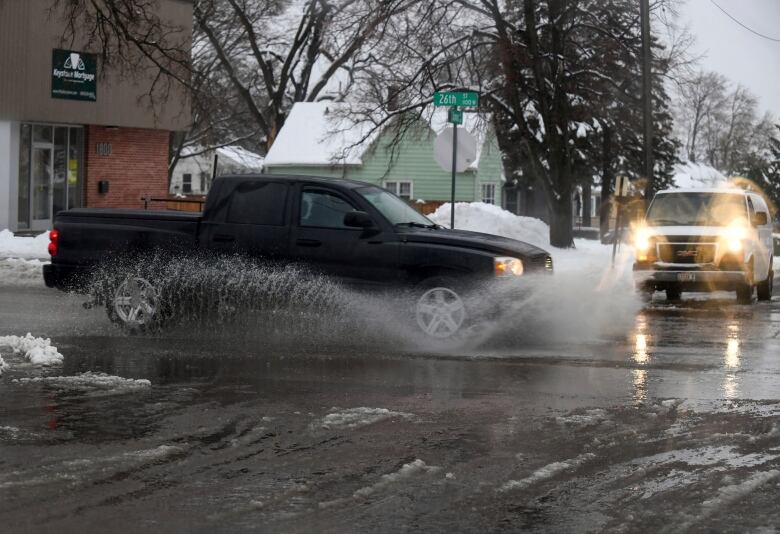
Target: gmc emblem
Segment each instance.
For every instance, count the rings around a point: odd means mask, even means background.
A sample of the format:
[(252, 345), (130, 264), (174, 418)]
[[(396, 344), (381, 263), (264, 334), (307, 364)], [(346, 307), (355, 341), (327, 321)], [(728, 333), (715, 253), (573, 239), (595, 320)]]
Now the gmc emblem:
[(676, 252), (677, 257), (690, 258), (696, 257), (698, 255), (698, 251), (696, 250), (681, 250)]

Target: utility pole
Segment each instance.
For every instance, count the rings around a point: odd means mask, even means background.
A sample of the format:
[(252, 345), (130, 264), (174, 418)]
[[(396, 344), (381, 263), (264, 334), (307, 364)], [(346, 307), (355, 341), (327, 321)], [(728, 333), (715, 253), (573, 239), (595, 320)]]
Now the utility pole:
[(649, 0), (640, 0), (641, 31), (642, 45), (642, 93), (644, 137), (644, 172), (646, 180), (645, 191), (645, 202), (649, 204), (655, 192), (654, 185), (653, 139), (652, 104), (652, 59), (650, 25), (650, 13)]

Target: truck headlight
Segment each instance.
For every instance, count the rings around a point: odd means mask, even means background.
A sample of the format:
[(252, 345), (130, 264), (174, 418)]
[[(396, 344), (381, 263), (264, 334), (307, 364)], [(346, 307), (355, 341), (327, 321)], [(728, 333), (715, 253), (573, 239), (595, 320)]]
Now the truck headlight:
[(650, 249), (651, 245), (651, 232), (646, 228), (641, 228), (636, 231), (634, 238), (634, 245), (637, 252), (642, 252), (646, 253)]
[(521, 276), (525, 270), (522, 262), (520, 259), (511, 257), (494, 257), (494, 267), (495, 275), (500, 277), (511, 276)]
[(744, 246), (743, 240), (747, 238), (748, 233), (746, 228), (740, 224), (734, 222), (732, 225), (726, 228), (724, 235), (724, 240), (729, 251), (733, 253), (738, 253), (742, 251)]

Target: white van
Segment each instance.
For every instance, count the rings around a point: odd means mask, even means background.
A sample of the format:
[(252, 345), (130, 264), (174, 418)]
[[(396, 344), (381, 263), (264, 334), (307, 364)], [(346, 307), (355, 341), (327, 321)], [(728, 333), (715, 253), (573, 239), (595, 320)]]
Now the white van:
[(759, 300), (771, 300), (773, 286), (772, 262), (773, 258), (772, 228), (769, 210), (763, 198), (756, 193), (736, 188), (702, 189), (668, 190), (658, 192), (649, 206), (644, 223), (634, 231), (635, 254), (634, 275), (638, 289), (649, 294), (658, 290), (665, 290), (668, 301), (679, 299), (682, 291), (706, 291), (721, 290), (736, 291), (738, 302), (745, 304), (751, 303), (755, 287)]

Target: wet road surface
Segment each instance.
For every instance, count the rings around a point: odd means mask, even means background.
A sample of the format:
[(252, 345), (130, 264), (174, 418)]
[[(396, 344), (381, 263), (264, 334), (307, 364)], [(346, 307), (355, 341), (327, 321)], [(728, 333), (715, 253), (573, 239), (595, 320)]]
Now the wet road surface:
[(9, 367), (0, 379), (0, 523), (4, 532), (396, 532), (400, 531), (619, 532), (776, 532), (780, 521), (780, 300), (738, 307), (731, 296), (691, 297), (674, 306), (660, 298), (639, 311), (625, 334), (597, 339), (532, 341), (443, 353), (393, 349), (404, 344), (390, 340), (366, 343), (307, 336), (307, 332), (277, 336), (248, 335), (218, 324), (151, 337), (127, 337), (109, 325), (101, 309), (83, 310), (80, 299), (43, 289), (0, 287), (0, 335), (48, 336), (65, 358), (61, 365), (40, 368), (0, 345), (0, 353)]

